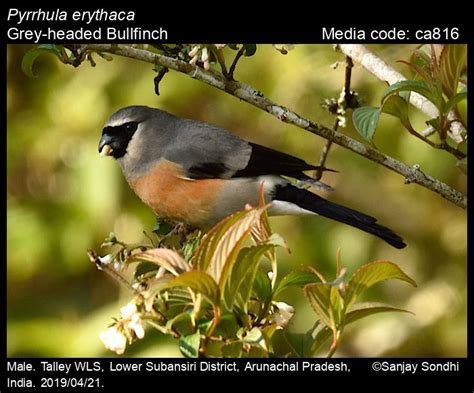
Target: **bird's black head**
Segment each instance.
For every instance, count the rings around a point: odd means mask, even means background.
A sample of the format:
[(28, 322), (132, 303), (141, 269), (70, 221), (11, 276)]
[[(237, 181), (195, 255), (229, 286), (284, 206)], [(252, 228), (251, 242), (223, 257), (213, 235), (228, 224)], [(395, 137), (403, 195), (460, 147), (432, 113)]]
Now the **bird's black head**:
[(138, 127), (139, 122), (131, 121), (121, 124), (122, 125), (108, 126), (104, 127), (98, 148), (99, 153), (104, 156), (110, 155), (117, 159), (118, 159), (124, 156), (127, 150), (128, 145)]
[(144, 122), (153, 115), (156, 110), (143, 106), (131, 106), (129, 107), (123, 108), (113, 114), (106, 123), (103, 129), (102, 136), (100, 140), (98, 148), (99, 152), (102, 156), (111, 156), (117, 159), (121, 158), (126, 154), (130, 141), (138, 129), (140, 123)]

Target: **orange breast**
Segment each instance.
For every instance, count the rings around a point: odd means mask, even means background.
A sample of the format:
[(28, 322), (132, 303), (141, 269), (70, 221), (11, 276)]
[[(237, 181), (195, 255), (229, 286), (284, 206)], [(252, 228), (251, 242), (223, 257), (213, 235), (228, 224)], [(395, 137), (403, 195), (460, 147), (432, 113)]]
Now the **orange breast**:
[(196, 226), (200, 226), (205, 225), (208, 220), (210, 208), (216, 199), (216, 196), (220, 190), (224, 181), (219, 179), (188, 180), (184, 178), (183, 172), (180, 166), (167, 160), (161, 161), (146, 174), (135, 179), (129, 182), (131, 187), (144, 203), (146, 203), (157, 215)]

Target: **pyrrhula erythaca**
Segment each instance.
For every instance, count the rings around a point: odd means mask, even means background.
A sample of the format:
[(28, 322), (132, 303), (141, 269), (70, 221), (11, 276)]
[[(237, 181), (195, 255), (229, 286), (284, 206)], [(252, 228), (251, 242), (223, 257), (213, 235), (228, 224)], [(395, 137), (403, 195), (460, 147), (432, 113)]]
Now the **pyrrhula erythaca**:
[(321, 215), (352, 226), (379, 237), (396, 248), (402, 248), (406, 246), (402, 239), (390, 229), (376, 223), (375, 218), (327, 200), (305, 189), (292, 185), (284, 176), (306, 181), (312, 179), (303, 172), (318, 168), (295, 157), (243, 140), (223, 129), (203, 122), (176, 117), (164, 111), (143, 106), (130, 106), (115, 112), (105, 124), (99, 146), (99, 154), (112, 156), (118, 161), (130, 186), (143, 202), (149, 206), (158, 216), (198, 227), (209, 227), (229, 215), (244, 208), (246, 204), (257, 206), (260, 186), (263, 181), (265, 201), (270, 202), (269, 215)]

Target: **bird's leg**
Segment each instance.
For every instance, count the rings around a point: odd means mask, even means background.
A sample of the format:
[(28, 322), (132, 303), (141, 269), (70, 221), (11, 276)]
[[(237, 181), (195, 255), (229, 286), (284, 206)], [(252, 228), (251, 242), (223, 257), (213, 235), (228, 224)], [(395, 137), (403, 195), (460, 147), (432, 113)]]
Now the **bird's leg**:
[(182, 248), (184, 246), (187, 241), (188, 237), (188, 235), (196, 231), (198, 229), (197, 228), (187, 224), (182, 223), (178, 223), (174, 228), (173, 230), (179, 237), (179, 242)]
[(194, 232), (197, 228), (186, 224), (177, 222), (174, 222), (170, 225), (174, 225), (170, 231), (162, 235), (161, 239), (159, 240), (158, 247), (161, 247), (167, 240), (176, 235), (178, 237), (178, 241), (181, 247), (186, 243), (188, 235)]

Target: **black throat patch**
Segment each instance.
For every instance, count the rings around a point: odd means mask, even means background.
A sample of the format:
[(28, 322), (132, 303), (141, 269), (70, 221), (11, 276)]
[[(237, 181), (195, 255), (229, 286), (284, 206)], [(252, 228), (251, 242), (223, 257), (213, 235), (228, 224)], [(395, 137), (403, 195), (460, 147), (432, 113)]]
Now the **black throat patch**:
[(109, 126), (104, 128), (102, 134), (98, 149), (100, 154), (105, 145), (109, 145), (112, 149), (111, 155), (116, 159), (120, 158), (124, 156), (127, 150), (128, 145), (132, 137), (136, 131), (138, 127), (139, 122), (129, 122), (123, 124), (119, 126)]

